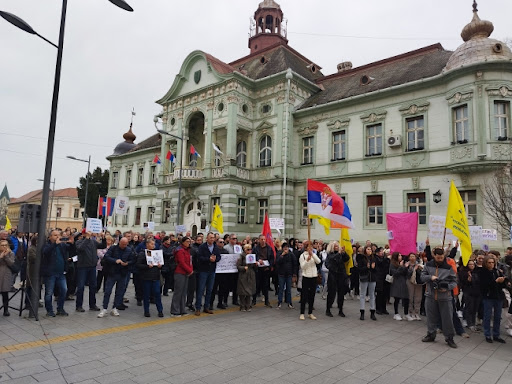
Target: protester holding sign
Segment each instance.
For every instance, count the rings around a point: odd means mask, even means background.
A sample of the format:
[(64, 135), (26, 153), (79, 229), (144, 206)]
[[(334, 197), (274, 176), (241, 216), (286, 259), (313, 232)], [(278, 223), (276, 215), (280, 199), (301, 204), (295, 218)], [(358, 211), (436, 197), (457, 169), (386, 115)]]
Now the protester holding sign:
[(150, 317), (149, 307), (150, 301), (150, 296), (154, 297), (155, 302), (158, 312), (158, 317), (163, 317), (163, 308), (161, 300), (160, 277), (160, 271), (163, 266), (162, 263), (153, 264), (153, 263), (148, 264), (147, 259), (146, 250), (154, 250), (155, 246), (155, 242), (153, 238), (146, 238), (146, 249), (140, 252), (137, 257), (137, 267), (140, 272), (139, 278), (143, 281), (143, 295), (144, 317)]
[(251, 264), (247, 264), (245, 256), (252, 253), (252, 244), (245, 244), (243, 250), (243, 251), (238, 258), (237, 262), (238, 276), (237, 292), (239, 296), (240, 311), (251, 311), (251, 296), (256, 292), (256, 274), (258, 267), (258, 263)]

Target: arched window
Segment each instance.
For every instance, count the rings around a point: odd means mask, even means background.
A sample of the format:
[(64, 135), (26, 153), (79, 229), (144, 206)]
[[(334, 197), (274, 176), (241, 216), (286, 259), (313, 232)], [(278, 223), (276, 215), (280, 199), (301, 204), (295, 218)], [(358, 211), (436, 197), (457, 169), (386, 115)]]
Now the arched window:
[(273, 31), (273, 18), (271, 15), (267, 15), (265, 21), (265, 32), (268, 33), (272, 33)]
[(247, 166), (247, 145), (245, 141), (240, 141), (237, 145), (237, 150), (236, 161), (237, 167), (246, 168)]
[(260, 167), (272, 166), (271, 165), (272, 143), (272, 141), (271, 136), (265, 135), (260, 141), (259, 163)]

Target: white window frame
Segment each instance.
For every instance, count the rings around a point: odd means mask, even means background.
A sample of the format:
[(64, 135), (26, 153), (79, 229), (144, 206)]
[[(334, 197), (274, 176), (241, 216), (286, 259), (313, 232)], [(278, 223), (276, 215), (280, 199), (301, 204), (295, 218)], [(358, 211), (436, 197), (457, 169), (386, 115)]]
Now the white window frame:
[(157, 183), (156, 177), (157, 179), (157, 174), (156, 165), (152, 165), (150, 169), (150, 180), (149, 184), (152, 185), (158, 184)]
[[(411, 213), (418, 212), (418, 224), (423, 225), (427, 224), (427, 213), (426, 192), (412, 192), (407, 194), (407, 212)], [(424, 207), (424, 213), (420, 212)], [(424, 197), (420, 197), (421, 194)]]
[(341, 130), (332, 133), (332, 161), (342, 160), (346, 160), (346, 130)]
[(243, 140), (242, 140), (238, 142), (237, 146), (237, 150), (236, 161), (237, 167), (244, 168), (248, 167), (247, 166), (247, 142)]
[(268, 199), (258, 199), (258, 222), (256, 223), (260, 224), (264, 222), (265, 215), (268, 211)]
[(137, 179), (137, 186), (142, 186), (143, 184), (144, 168), (138, 168)]
[(272, 162), (272, 139), (269, 135), (265, 135), (260, 139), (259, 146), (259, 167), (266, 167), (271, 166)]
[(379, 156), (383, 154), (383, 126), (381, 122), (376, 124), (366, 125), (366, 148), (367, 146), (366, 156)]
[(312, 136), (307, 136), (309, 137), (304, 137), (302, 140), (302, 150), (303, 148), (302, 155), (303, 153), (302, 160), (302, 164), (313, 164), (314, 148), (314, 137)]
[[(493, 102), (494, 114), (494, 127), (495, 139), (501, 141), (507, 140), (508, 136), (509, 124), (510, 119), (509, 116), (510, 107), (510, 103), (507, 101), (498, 100)], [(502, 107), (502, 110), (499, 109)]]
[(455, 144), (464, 144), (469, 142), (470, 138), (469, 115), (469, 108), (468, 104), (464, 104), (453, 108), (453, 140)]
[(130, 169), (126, 171), (126, 175), (125, 188), (130, 188), (131, 186), (131, 182), (132, 170)]
[[(468, 225), (477, 225), (478, 213), (478, 205), (477, 198), (478, 200), (478, 195), (476, 190), (467, 190), (463, 191), (459, 191), (462, 200), (464, 204), (465, 209), (468, 220)], [(470, 199), (470, 194), (474, 194), (474, 199)], [(472, 212), (474, 209), (474, 213), (470, 213), (470, 207)], [(471, 220), (469, 219), (471, 216)], [(472, 219), (472, 223), (470, 222)]]
[(119, 176), (119, 172), (115, 171), (116, 172), (112, 172), (112, 182), (111, 189), (117, 189), (118, 187)]
[[(425, 148), (425, 131), (424, 127), (425, 123), (425, 119), (423, 115), (412, 117), (406, 119), (405, 123), (406, 123), (407, 150), (407, 151), (411, 151), (422, 150)], [(410, 140), (410, 135), (412, 135), (414, 139)], [(417, 124), (421, 121), (421, 125)], [(421, 134), (421, 140), (419, 137)], [(412, 126), (409, 124), (412, 123)]]
[[(384, 196), (381, 194), (373, 194), (371, 195), (366, 195), (367, 210), (366, 213), (366, 223), (368, 226), (383, 225), (384, 223), (384, 208), (383, 204), (384, 202)], [(380, 195), (381, 199), (381, 205), (371, 205), (367, 202), (369, 197), (375, 197)], [(380, 213), (378, 212), (380, 207)], [(373, 217), (373, 223), (371, 220)]]
[(237, 221), (239, 224), (243, 224), (247, 223), (247, 199), (242, 198), (238, 198), (237, 215)]

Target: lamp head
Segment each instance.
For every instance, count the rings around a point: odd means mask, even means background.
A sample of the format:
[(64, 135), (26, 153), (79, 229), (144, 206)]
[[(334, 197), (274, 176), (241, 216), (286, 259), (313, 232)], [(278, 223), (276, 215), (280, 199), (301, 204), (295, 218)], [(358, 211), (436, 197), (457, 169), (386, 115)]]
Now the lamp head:
[(112, 3), (118, 7), (127, 11), (132, 12), (133, 12), (133, 8), (129, 5), (123, 0), (108, 0)]
[(36, 33), (30, 25), (20, 18), (13, 14), (7, 12), (1, 11), (0, 12), (0, 16), (10, 23), (28, 33), (32, 34), (36, 34)]

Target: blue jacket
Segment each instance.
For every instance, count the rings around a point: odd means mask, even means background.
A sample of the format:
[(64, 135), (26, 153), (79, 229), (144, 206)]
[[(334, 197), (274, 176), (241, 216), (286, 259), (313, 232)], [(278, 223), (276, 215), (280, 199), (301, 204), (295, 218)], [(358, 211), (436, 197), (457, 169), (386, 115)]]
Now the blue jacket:
[(45, 277), (50, 276), (57, 274), (62, 274), (67, 271), (67, 268), (69, 255), (68, 251), (69, 247), (69, 243), (60, 243), (58, 244), (49, 242), (44, 246), (42, 255), (41, 266), (41, 275)]
[[(121, 274), (125, 275), (131, 271), (131, 267), (135, 264), (136, 260), (136, 255), (132, 247), (128, 245), (125, 249), (121, 249), (118, 244), (110, 247), (104, 256), (105, 263), (109, 266), (107, 268), (109, 274)], [(124, 262), (128, 262), (128, 266), (122, 266), (116, 263), (116, 259), (120, 259)]]
[[(195, 261), (197, 265), (194, 265), (195, 270), (199, 272), (215, 272), (216, 267), (216, 263), (220, 261), (221, 259), (220, 249), (216, 245), (214, 242), (213, 247), (213, 251), (214, 252), (210, 253), (207, 242), (205, 242), (199, 246), (196, 256)], [(216, 261), (212, 263), (210, 260), (211, 255), (216, 255)]]

